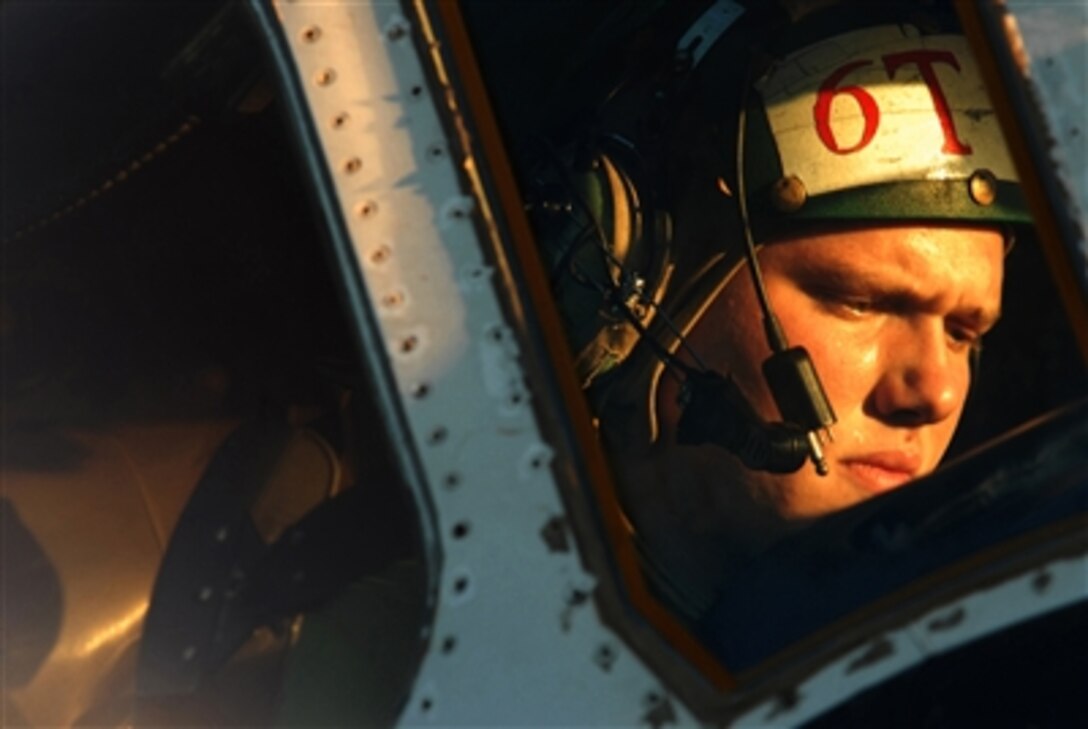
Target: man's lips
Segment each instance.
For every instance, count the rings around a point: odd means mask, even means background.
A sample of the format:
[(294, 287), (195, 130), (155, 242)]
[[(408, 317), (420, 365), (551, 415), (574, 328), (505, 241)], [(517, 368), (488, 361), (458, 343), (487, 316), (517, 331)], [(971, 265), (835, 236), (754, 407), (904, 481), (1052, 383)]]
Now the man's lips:
[(892, 490), (915, 478), (919, 471), (921, 460), (919, 456), (899, 451), (886, 451), (841, 459), (840, 463), (850, 475), (851, 479), (864, 490), (874, 494)]

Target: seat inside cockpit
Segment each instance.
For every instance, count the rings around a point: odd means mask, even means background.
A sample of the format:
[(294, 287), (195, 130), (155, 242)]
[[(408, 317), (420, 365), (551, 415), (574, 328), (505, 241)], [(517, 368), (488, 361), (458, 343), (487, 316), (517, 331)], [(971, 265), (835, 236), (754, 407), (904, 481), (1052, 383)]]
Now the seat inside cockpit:
[[(3, 374), (2, 492), (5, 662), (3, 705), (5, 723), (39, 725), (130, 723), (140, 694), (143, 722), (257, 724), (272, 721), (288, 647), (299, 642), (299, 610), (319, 611), (363, 571), (410, 557), (412, 533), (358, 367), (356, 339), (347, 320), (304, 180), (251, 23), (241, 8), (218, 3), (94, 6), (5, 3), (4, 89), (19, 90), (18, 104), (4, 103), (3, 268), (0, 327)], [(335, 499), (346, 514), (381, 515), (394, 533), (372, 529), (369, 543), (325, 541), (323, 557), (290, 555), (276, 566), (325, 580), (279, 608), (239, 618), (229, 650), (213, 637), (206, 610), (223, 615), (221, 593), (243, 563), (277, 595), (279, 572), (256, 567), (273, 545), (316, 508)], [(248, 541), (200, 566), (191, 546), (222, 523), (246, 524)], [(418, 580), (409, 575), (396, 599), (412, 640), (418, 631)], [(370, 639), (364, 629), (332, 618), (320, 630), (351, 646)], [(234, 492), (237, 501), (200, 513), (198, 492)], [(182, 668), (154, 673), (155, 652), (176, 638), (182, 645), (165, 660)], [(372, 563), (340, 568), (368, 548)], [(375, 604), (354, 594), (352, 605)]]

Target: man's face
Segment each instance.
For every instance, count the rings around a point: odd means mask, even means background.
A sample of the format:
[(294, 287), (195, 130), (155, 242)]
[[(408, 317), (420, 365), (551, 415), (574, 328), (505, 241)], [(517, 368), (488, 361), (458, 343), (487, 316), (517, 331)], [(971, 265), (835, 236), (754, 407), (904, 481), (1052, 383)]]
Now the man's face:
[[(971, 349), (999, 317), (1005, 241), (995, 229), (898, 226), (816, 234), (768, 245), (759, 254), (769, 299), (791, 344), (808, 349), (838, 418), (827, 453), (830, 475), (821, 478), (809, 463), (796, 473), (784, 476), (746, 471), (732, 458), (726, 467), (737, 471), (721, 477), (741, 479), (753, 496), (787, 519), (814, 517), (847, 507), (932, 471), (945, 452), (959, 420), (969, 388)], [(781, 420), (761, 373), (761, 363), (771, 354), (762, 331), (762, 317), (748, 272), (740, 271), (722, 290), (692, 330), (687, 343), (709, 368), (731, 375), (765, 420)], [(678, 415), (675, 383), (664, 380), (657, 396), (663, 437), (672, 439)]]

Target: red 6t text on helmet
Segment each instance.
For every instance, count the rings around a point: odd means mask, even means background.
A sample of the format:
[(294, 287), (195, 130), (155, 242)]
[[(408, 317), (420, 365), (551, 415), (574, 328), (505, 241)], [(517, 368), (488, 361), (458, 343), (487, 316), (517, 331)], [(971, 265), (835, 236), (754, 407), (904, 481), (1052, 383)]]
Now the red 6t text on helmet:
[[(833, 153), (843, 155), (859, 151), (867, 146), (877, 133), (880, 121), (880, 109), (875, 97), (858, 85), (838, 86), (847, 76), (859, 68), (873, 65), (871, 58), (850, 62), (834, 70), (819, 86), (813, 113), (817, 135), (823, 144)], [(935, 63), (945, 63), (960, 72), (960, 65), (953, 53), (941, 50), (919, 49), (883, 55), (881, 59), (889, 80), (894, 80), (897, 70), (905, 64), (915, 64), (932, 98), (933, 109), (939, 121), (944, 136), (943, 153), (958, 155), (972, 154), (972, 147), (958, 137), (949, 104), (934, 68)], [(864, 123), (860, 138), (853, 146), (841, 147), (831, 125), (831, 110), (835, 97), (845, 93), (857, 101)]]

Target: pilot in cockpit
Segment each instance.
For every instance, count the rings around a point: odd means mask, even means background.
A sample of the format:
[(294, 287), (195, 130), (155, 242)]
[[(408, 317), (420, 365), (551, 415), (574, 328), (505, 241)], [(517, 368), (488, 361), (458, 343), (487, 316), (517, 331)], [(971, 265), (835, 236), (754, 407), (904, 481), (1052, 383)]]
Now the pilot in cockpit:
[(624, 509), (654, 583), (687, 616), (696, 618), (713, 598), (723, 572), (811, 521), (910, 483), (938, 467), (952, 439), (967, 400), (983, 338), (1001, 317), (1004, 264), (1016, 231), (1031, 224), (985, 83), (950, 6), (931, 3), (757, 3), (717, 2), (681, 31), (666, 63), (611, 90), (591, 133), (550, 155), (537, 176), (537, 223), (603, 442), (612, 459)]

